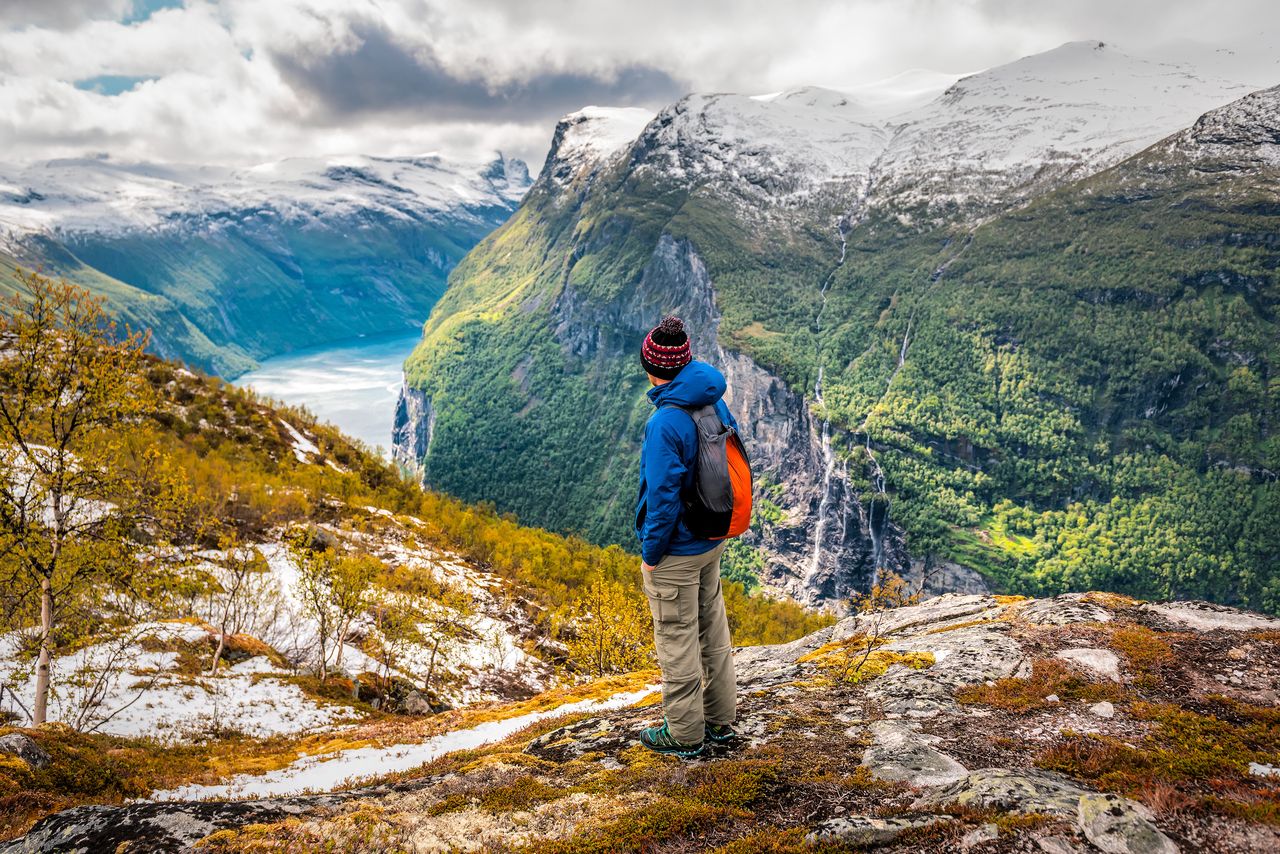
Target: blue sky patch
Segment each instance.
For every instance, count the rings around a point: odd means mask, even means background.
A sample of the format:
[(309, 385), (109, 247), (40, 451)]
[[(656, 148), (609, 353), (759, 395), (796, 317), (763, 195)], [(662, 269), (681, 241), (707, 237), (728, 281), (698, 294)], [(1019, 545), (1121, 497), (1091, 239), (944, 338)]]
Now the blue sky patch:
[(120, 22), (124, 24), (130, 24), (139, 23), (148, 19), (157, 11), (170, 8), (182, 8), (185, 0), (134, 0), (131, 9)]
[(78, 89), (89, 91), (108, 96), (115, 96), (132, 90), (142, 83), (159, 78), (152, 76), (102, 75), (74, 81), (73, 85)]

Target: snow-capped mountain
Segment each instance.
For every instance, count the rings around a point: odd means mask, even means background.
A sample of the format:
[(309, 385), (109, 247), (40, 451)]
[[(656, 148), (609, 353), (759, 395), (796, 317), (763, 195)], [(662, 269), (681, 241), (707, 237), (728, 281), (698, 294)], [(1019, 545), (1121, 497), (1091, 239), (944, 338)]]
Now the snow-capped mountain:
[[(920, 74), (847, 93), (812, 87), (762, 95), (692, 94), (660, 111), (629, 144), (601, 125), (596, 146), (573, 144), (598, 118), (574, 115), (560, 125), (544, 170), (516, 216), (472, 251), (429, 321), (411, 366), (397, 428), (399, 459), (418, 464), (426, 483), (471, 500), (492, 500), (530, 523), (585, 531), (597, 539), (630, 543), (629, 472), (617, 461), (632, 459), (640, 440), (634, 348), (656, 319), (673, 312), (686, 320), (696, 354), (722, 369), (764, 487), (760, 503), (771, 510), (734, 558), (774, 590), (808, 602), (834, 602), (865, 588), (878, 569), (945, 576), (944, 587), (971, 590), (1045, 572), (1058, 585), (1084, 552), (1066, 549), (1064, 506), (1075, 501), (1101, 516), (1119, 506), (1142, 523), (1111, 521), (1080, 548), (1143, 554), (1152, 546), (1139, 535), (1150, 512), (1113, 473), (1095, 469), (1104, 441), (1128, 453), (1154, 429), (1170, 443), (1205, 441), (1179, 409), (1204, 399), (1217, 422), (1229, 420), (1245, 398), (1226, 393), (1221, 353), (1241, 364), (1266, 365), (1274, 314), (1267, 270), (1275, 210), (1272, 177), (1274, 95), (1262, 91), (1280, 67), (1211, 51), (1186, 51), (1178, 60), (1137, 56), (1097, 41), (1076, 43), (963, 77)], [(1244, 413), (1205, 456), (1224, 468), (1270, 476), (1267, 425)], [(1188, 525), (1218, 525), (1168, 486), (1142, 493)], [(981, 526), (1015, 506), (1037, 543), (1000, 539)], [(1211, 300), (1217, 287), (1245, 294), (1238, 327), (1226, 330)], [(1184, 562), (1223, 563), (1221, 549), (1190, 537)], [(1145, 159), (1169, 197), (1142, 183), (1115, 180)], [(1234, 176), (1187, 176), (1189, 150), (1201, 152), (1205, 171), (1239, 162)], [(513, 467), (510, 446), (530, 459), (572, 461), (572, 479), (553, 466)], [(1219, 193), (1228, 213), (1194, 208)], [(1165, 329), (1170, 316), (1196, 318), (1197, 325)], [(557, 342), (536, 351), (513, 343), (533, 340)], [(1098, 577), (1118, 572), (1099, 556)], [(1245, 497), (1232, 524), (1253, 512)]]
[[(1109, 166), (1189, 124), (1206, 111), (1273, 83), (1254, 68), (1216, 64), (1211, 72), (1201, 71), (1194, 62), (1177, 63), (1137, 57), (1103, 42), (1076, 42), (1005, 65), (963, 77), (918, 74), (845, 93), (811, 86), (763, 96), (693, 94), (660, 112), (638, 137), (634, 155), (641, 165), (675, 181), (708, 184), (758, 198), (775, 198), (789, 205), (812, 193), (845, 192), (847, 206), (864, 200), (899, 211), (923, 207), (936, 211), (954, 208), (981, 214), (994, 202), (1018, 200)], [(579, 167), (583, 151), (572, 150)]]
[(0, 168), (0, 293), (9, 286), (20, 266), (74, 281), (107, 298), (111, 312), (135, 328), (150, 328), (155, 352), (233, 378), (258, 360), (295, 349), (361, 336), (406, 333), (419, 326), (443, 291), (448, 274), (472, 246), (513, 212), (531, 182), (524, 162), (502, 157), (467, 162), (428, 155), (404, 158), (352, 157), (286, 160), (243, 169), (163, 164), (122, 164), (106, 159), (61, 160), (20, 168)]
[(88, 232), (114, 236), (132, 231), (181, 226), (198, 228), (269, 211), (284, 219), (297, 220), (379, 215), (426, 221), (446, 219), (479, 220), (485, 211), (512, 207), (520, 200), (530, 181), (524, 162), (500, 157), (486, 162), (457, 162), (434, 155), (394, 158), (363, 156), (288, 159), (246, 168), (115, 162), (107, 158), (48, 161), (18, 169), (0, 166), (0, 226), (20, 231)]
[(574, 179), (578, 174), (595, 166), (604, 159), (630, 145), (637, 135), (653, 117), (652, 112), (639, 108), (606, 108), (590, 106), (566, 116), (557, 124), (544, 172), (549, 181), (562, 185)]

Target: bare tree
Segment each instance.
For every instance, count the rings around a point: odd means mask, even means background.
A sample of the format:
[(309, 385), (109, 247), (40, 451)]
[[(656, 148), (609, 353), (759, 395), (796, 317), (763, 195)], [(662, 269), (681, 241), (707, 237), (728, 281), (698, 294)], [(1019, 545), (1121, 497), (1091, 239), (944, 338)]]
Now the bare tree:
[(246, 599), (255, 592), (249, 582), (252, 576), (265, 574), (268, 569), (266, 562), (260, 553), (251, 546), (244, 546), (232, 535), (225, 535), (222, 539), (220, 546), (225, 555), (220, 579), (218, 583), (222, 604), (220, 617), (216, 625), (219, 633), (217, 644), (210, 667), (209, 676), (215, 675), (229, 634), (237, 634), (241, 628), (239, 618), (246, 609)]
[(322, 681), (328, 678), (329, 641), (334, 632), (337, 616), (333, 603), (333, 573), (337, 558), (336, 552), (330, 547), (315, 551), (299, 541), (291, 545), (291, 552), (298, 565), (296, 591), (308, 615), (315, 620), (317, 629), (318, 659), (318, 675)]
[(342, 664), (343, 652), (353, 621), (367, 611), (370, 601), (370, 586), (373, 580), (384, 567), (381, 561), (368, 554), (356, 554), (339, 558), (333, 566), (330, 585), (330, 595), (336, 620), (336, 652), (334, 666), (339, 669)]

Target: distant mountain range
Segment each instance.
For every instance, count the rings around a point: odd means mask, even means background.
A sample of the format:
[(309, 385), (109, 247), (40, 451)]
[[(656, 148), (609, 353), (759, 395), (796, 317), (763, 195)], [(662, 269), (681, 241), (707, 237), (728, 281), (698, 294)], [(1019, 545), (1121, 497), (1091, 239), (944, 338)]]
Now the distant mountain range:
[(448, 273), (471, 247), (509, 215), (529, 186), (528, 168), (518, 160), (465, 163), (434, 156), (385, 158), (359, 156), (327, 159), (293, 159), (246, 169), (117, 163), (108, 159), (62, 160), (21, 168), (0, 166), (0, 291), (12, 286), (12, 269), (19, 264), (78, 282), (109, 298), (114, 313), (134, 326), (151, 328), (155, 351), (230, 378), (271, 355), (334, 340), (418, 329), (444, 288)]
[(431, 485), (517, 513), (523, 521), (628, 543), (636, 450), (648, 409), (634, 353), (644, 332), (666, 312), (680, 313), (696, 331), (695, 351), (729, 374), (732, 406), (747, 423), (761, 484), (754, 532), (730, 552), (731, 570), (759, 574), (769, 588), (809, 602), (829, 602), (866, 587), (877, 564), (957, 589), (1118, 589), (1145, 596), (1199, 596), (1276, 611), (1280, 606), (1275, 519), (1280, 519), (1276, 302), (1280, 294), (1277, 90), (1280, 67), (1243, 72), (1218, 53), (1178, 62), (1139, 58), (1099, 42), (1080, 42), (960, 79), (935, 96), (803, 88), (764, 97), (692, 94), (648, 120), (633, 111), (589, 109), (561, 121), (541, 174), (514, 215), (459, 263), (410, 361), (398, 421), (398, 451)]

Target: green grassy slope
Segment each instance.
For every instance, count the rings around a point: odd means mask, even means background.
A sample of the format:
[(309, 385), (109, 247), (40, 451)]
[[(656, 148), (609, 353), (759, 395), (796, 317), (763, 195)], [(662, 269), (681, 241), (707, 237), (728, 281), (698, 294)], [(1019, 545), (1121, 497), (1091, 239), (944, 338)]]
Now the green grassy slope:
[(106, 299), (111, 314), (122, 324), (134, 329), (153, 330), (152, 350), (161, 356), (182, 360), (217, 373), (233, 375), (251, 367), (254, 361), (242, 348), (234, 344), (216, 344), (171, 300), (163, 295), (151, 293), (108, 275), (86, 264), (62, 244), (49, 238), (37, 237), (27, 243), (17, 255), (0, 250), (0, 295), (11, 296), (19, 287), (16, 271), (20, 269), (40, 271), (49, 276), (70, 281)]

